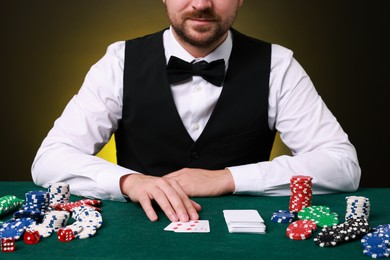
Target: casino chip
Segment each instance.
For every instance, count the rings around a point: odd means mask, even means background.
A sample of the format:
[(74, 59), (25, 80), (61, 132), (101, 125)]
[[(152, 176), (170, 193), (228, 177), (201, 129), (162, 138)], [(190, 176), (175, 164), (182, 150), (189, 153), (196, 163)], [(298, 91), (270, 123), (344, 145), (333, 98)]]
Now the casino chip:
[(317, 227), (316, 225), (313, 221), (309, 220), (298, 220), (294, 222), (293, 222), (287, 227), (286, 232), (286, 236), (294, 240), (304, 240), (308, 238), (312, 235), (314, 229), (315, 231)]
[(313, 239), (316, 244), (322, 247), (336, 246), (337, 245), (342, 242), (342, 241), (338, 235), (338, 233), (334, 230), (326, 228), (324, 228), (316, 235), (317, 236)]
[(368, 233), (361, 239), (361, 243), (363, 248), (363, 254), (364, 254), (373, 258), (380, 258), (389, 257), (390, 255), (390, 225), (388, 224), (386, 225), (381, 225), (376, 227), (372, 229), (373, 231), (374, 232)]
[(83, 229), (82, 223), (78, 221), (75, 221), (75, 222), (71, 224), (66, 226), (65, 228), (72, 230), (73, 234), (76, 235), (80, 233)]
[(74, 236), (76, 237), (74, 238), (83, 239), (89, 238), (95, 235), (97, 231), (97, 227), (91, 224), (85, 223), (83, 223), (82, 226), (83, 227), (81, 232)]
[(285, 210), (278, 210), (274, 212), (271, 218), (271, 221), (278, 223), (290, 223), (294, 220), (295, 216), (296, 215), (292, 212)]

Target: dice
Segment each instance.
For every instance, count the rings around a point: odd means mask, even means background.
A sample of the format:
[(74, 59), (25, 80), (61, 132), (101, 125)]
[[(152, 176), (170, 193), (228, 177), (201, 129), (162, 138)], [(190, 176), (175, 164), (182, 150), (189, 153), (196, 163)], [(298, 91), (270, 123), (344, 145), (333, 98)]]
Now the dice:
[(2, 238), (1, 241), (1, 251), (4, 252), (11, 252), (15, 251), (15, 239), (10, 237), (8, 238)]
[(73, 229), (67, 228), (60, 228), (58, 231), (58, 240), (62, 242), (68, 242), (74, 239), (74, 234), (72, 230)]
[(40, 235), (38, 231), (36, 230), (28, 230), (30, 229), (26, 230), (24, 234), (23, 239), (26, 244), (36, 244), (38, 243), (40, 239)]

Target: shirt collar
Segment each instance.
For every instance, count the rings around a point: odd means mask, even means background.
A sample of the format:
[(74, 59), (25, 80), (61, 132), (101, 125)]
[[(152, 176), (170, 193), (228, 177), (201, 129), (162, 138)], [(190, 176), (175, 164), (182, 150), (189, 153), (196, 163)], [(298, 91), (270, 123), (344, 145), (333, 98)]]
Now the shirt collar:
[[(183, 48), (180, 44), (175, 38), (172, 32), (172, 28), (171, 27), (165, 31), (163, 35), (163, 40), (165, 51), (165, 56), (168, 63), (170, 56), (175, 56), (180, 58), (188, 62), (192, 62), (195, 58)], [(205, 57), (197, 60), (204, 60), (209, 62), (220, 59), (224, 59), (227, 66), (228, 62), (232, 48), (232, 37), (230, 29), (228, 35), (224, 42), (220, 45), (212, 52)]]

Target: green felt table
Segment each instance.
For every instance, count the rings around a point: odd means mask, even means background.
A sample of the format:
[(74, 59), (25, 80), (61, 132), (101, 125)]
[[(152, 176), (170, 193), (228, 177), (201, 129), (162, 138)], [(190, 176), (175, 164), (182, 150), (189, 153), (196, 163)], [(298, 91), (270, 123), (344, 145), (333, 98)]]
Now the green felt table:
[[(151, 223), (147, 218), (138, 204), (109, 201), (103, 201), (102, 210), (103, 224), (94, 237), (87, 239), (74, 240), (70, 242), (60, 242), (55, 234), (41, 240), (38, 244), (32, 245), (25, 244), (22, 240), (16, 242), (16, 251), (9, 253), (0, 253), (0, 259), (370, 259), (362, 253), (362, 246), (358, 240), (333, 247), (322, 248), (316, 245), (312, 238), (300, 241), (291, 240), (285, 236), (286, 224), (273, 223), (270, 218), (275, 210), (289, 208), (289, 197), (264, 197), (232, 195), (214, 198), (193, 198), (202, 205), (201, 219), (207, 219), (210, 223), (210, 233), (175, 233), (162, 230), (171, 222), (159, 211), (159, 220)], [(343, 223), (346, 209), (345, 196), (356, 195), (368, 197), (371, 203), (370, 226), (390, 223), (390, 209), (388, 201), (390, 194), (390, 188), (362, 188), (354, 193), (342, 193), (326, 195), (317, 195), (313, 197), (312, 205), (326, 205), (339, 214), (339, 220)], [(223, 209), (256, 209), (264, 219), (267, 227), (267, 234), (247, 234), (229, 233), (223, 215)], [(20, 198), (24, 199), (25, 193), (31, 190), (40, 190), (44, 189), (29, 182), (0, 182), (0, 197), (6, 195), (15, 195)], [(13, 215), (7, 214), (1, 218), (2, 222)], [(72, 195), (71, 201), (83, 199)]]

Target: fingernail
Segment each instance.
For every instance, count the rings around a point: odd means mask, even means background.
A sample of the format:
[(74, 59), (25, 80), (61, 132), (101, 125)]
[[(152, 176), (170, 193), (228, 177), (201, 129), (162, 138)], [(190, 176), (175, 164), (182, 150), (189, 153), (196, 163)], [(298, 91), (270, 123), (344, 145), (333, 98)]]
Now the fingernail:
[(199, 217), (200, 216), (196, 213), (192, 213), (191, 216), (191, 220), (197, 220)]
[(176, 214), (174, 213), (172, 213), (169, 217), (172, 222), (177, 222), (178, 220), (178, 218)]
[(182, 218), (179, 218), (183, 221), (188, 221), (189, 219), (189, 218), (188, 214), (184, 213), (179, 216)]

